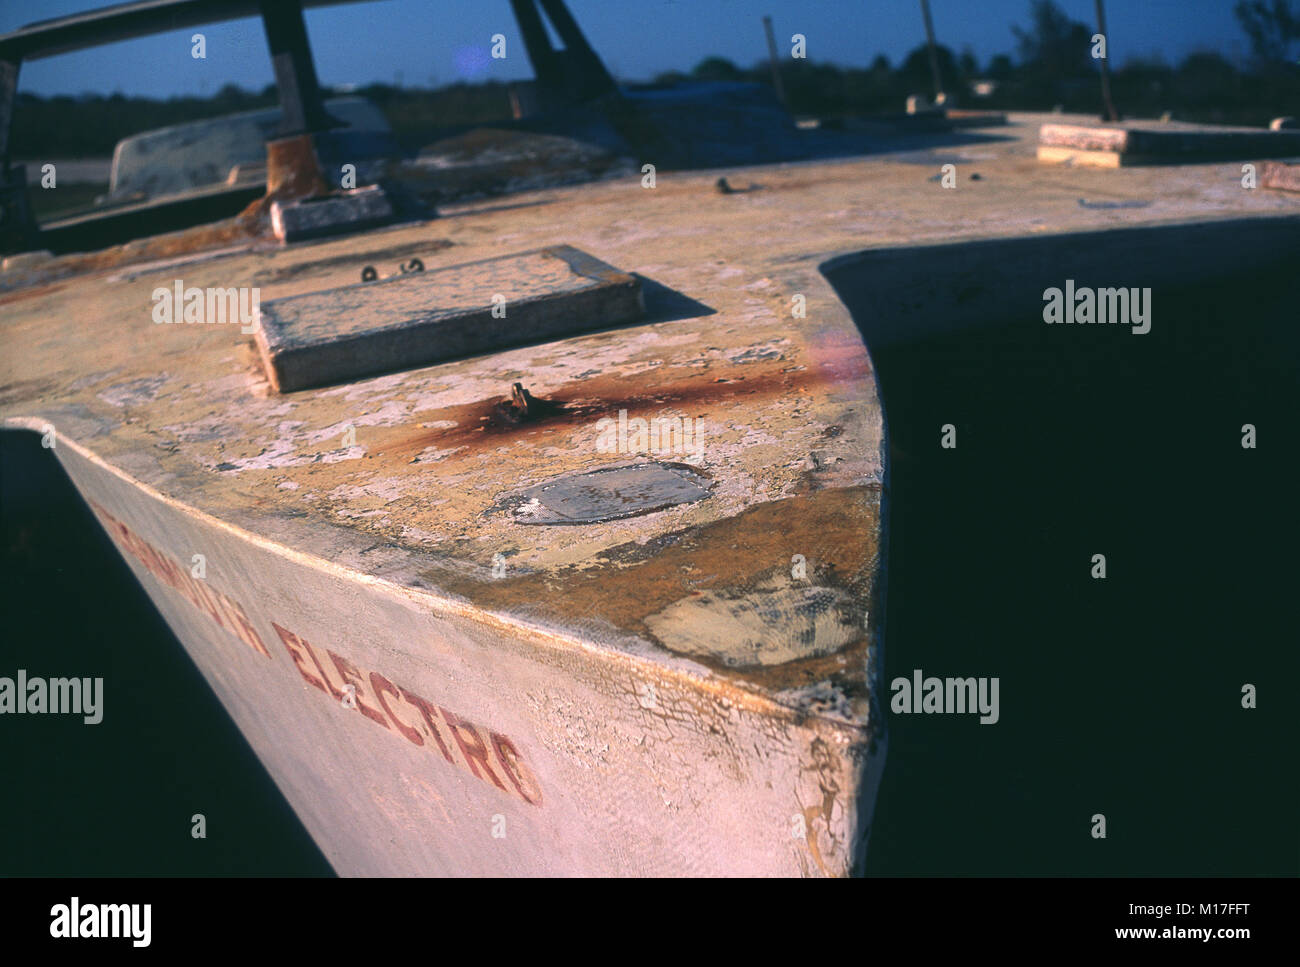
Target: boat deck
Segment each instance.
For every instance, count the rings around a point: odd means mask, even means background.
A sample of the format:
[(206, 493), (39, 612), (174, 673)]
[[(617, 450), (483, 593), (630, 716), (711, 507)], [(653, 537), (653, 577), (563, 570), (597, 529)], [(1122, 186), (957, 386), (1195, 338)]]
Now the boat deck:
[[(1281, 226), (1264, 240), (1293, 238), (1297, 201), (1287, 193), (1242, 188), (1240, 163), (1104, 170), (1042, 165), (1035, 159), (1039, 124), (1064, 116), (1011, 115), (1009, 126), (895, 141), (866, 156), (715, 171), (659, 172), (653, 189), (638, 175), (444, 207), (436, 220), (284, 249), (258, 241), (152, 263), (131, 260), (142, 246), (92, 256), (16, 257), (0, 277), (0, 414), (8, 427), (42, 432), (160, 610), (340, 873), (845, 873), (861, 868), (884, 749), (880, 657), (886, 528), (885, 425), (874, 372), (857, 325), (875, 304), (867, 279), (856, 322), (823, 273), (832, 257), (876, 251), (880, 309), (895, 330), (1003, 302), (987, 271), (1043, 238), (1038, 274), (1068, 272), (1104, 229), (1203, 222)], [(257, 287), (263, 301), (358, 284), (367, 264), (386, 276), (413, 257), (432, 270), (566, 244), (640, 280), (647, 314), (640, 322), (338, 385), (278, 394), (266, 380), (252, 334), (239, 324), (156, 323), (154, 290)], [(607, 436), (654, 419), (692, 421), (690, 440)], [(1015, 276), (1007, 306), (1036, 303), (1042, 280)], [(481, 838), (500, 815), (513, 824), (509, 850)], [(1217, 249), (1213, 230), (1190, 233), (1202, 262)], [(1004, 252), (984, 246), (938, 246), (982, 239), (1020, 240)], [(955, 165), (956, 189), (941, 184), (945, 164)], [(521, 421), (509, 401), (531, 400)], [(587, 522), (554, 523), (560, 510)]]
[[(878, 533), (882, 419), (867, 355), (849, 316), (818, 269), (830, 256), (869, 249), (1297, 211), (1293, 198), (1261, 190), (1242, 190), (1239, 163), (1111, 171), (1046, 167), (1034, 160), (1038, 126), (1063, 116), (1012, 115), (1010, 126), (953, 137), (951, 145), (847, 159), (726, 170), (737, 193), (716, 191), (718, 172), (660, 173), (652, 190), (635, 177), (454, 206), (431, 222), (282, 250), (253, 248), (166, 264), (121, 267), (5, 293), (3, 413), (33, 428), (53, 423), (60, 436), (174, 502), (336, 567), (621, 647), (664, 640), (721, 672), (781, 686), (816, 681), (823, 668), (776, 683), (770, 664), (703, 648), (681, 624), (695, 613), (682, 603), (702, 590), (748, 592), (775, 579), (796, 552), (829, 566), (840, 586), (861, 593), (879, 566), (877, 541), (844, 544), (840, 527)], [(157, 286), (258, 286), (262, 301), (354, 284), (367, 263), (389, 272), (411, 252), (432, 269), (559, 243), (570, 244), (646, 281), (647, 317), (639, 324), (336, 386), (280, 395), (267, 386), (249, 337), (238, 325), (154, 324), (150, 294)], [(501, 507), (502, 497), (565, 475), (633, 461), (633, 455), (597, 452), (598, 421), (681, 415), (700, 421), (704, 471), (714, 480), (709, 498), (642, 516), (572, 527), (523, 526)], [(558, 407), (549, 415), (525, 424), (501, 418), (501, 405), (515, 382)], [(947, 162), (956, 165), (957, 189), (943, 189), (934, 177)], [(798, 295), (806, 299), (806, 319), (791, 316)]]

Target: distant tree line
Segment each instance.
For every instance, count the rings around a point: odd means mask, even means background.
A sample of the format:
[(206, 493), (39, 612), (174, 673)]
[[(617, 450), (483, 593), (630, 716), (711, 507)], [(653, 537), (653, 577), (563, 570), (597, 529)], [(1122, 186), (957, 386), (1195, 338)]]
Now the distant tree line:
[[(1233, 9), (1251, 50), (1249, 62), (1238, 65), (1216, 52), (1194, 52), (1174, 66), (1148, 57), (1127, 57), (1119, 67), (1112, 59), (1112, 96), (1123, 117), (1158, 117), (1167, 111), (1184, 120), (1261, 125), (1278, 114), (1300, 115), (1300, 8), (1295, 0), (1240, 0)], [(944, 45), (936, 50), (941, 80), (950, 105), (996, 109), (1049, 110), (1058, 105), (1068, 112), (1101, 113), (1098, 62), (1092, 55), (1094, 27), (1071, 20), (1050, 0), (1030, 0), (1028, 26), (1014, 29), (1015, 54), (998, 54), (982, 65), (968, 47), (957, 54)], [(20, 158), (105, 156), (121, 138), (155, 128), (276, 105), (274, 85), (252, 93), (231, 84), (207, 98), (185, 97), (160, 100), (118, 94), (42, 97), (20, 92), (13, 117), (13, 155)], [(804, 60), (785, 60), (779, 65), (790, 111), (823, 117), (900, 111), (908, 94), (933, 94), (928, 52), (922, 44), (895, 66), (882, 54), (865, 67), (847, 67)], [(423, 90), (376, 84), (351, 92), (369, 99), (387, 116), (400, 143), (416, 149), (449, 128), (499, 122), (511, 116), (508, 85), (492, 81)], [(687, 72), (667, 72), (653, 79), (657, 86), (697, 81), (740, 81), (771, 84), (771, 65), (763, 60), (745, 69), (723, 58), (709, 57)], [(976, 96), (976, 81), (992, 82), (988, 96)], [(1109, 52), (1124, 51), (1126, 38), (1117, 37)]]
[[(1300, 9), (1286, 0), (1241, 0), (1234, 11), (1249, 41), (1252, 56), (1240, 67), (1217, 52), (1194, 52), (1174, 67), (1150, 57), (1127, 57), (1118, 68), (1111, 59), (1112, 94), (1122, 116), (1158, 117), (1168, 111), (1180, 119), (1212, 123), (1263, 124), (1279, 114), (1300, 115)], [(1101, 114), (1099, 63), (1093, 56), (1095, 27), (1070, 20), (1051, 0), (1031, 0), (1029, 27), (1013, 28), (1017, 57), (999, 53), (982, 66), (969, 48), (957, 54), (943, 44), (936, 48), (941, 83), (950, 105), (996, 109), (1049, 110), (1059, 105), (1064, 111)], [(900, 110), (909, 94), (934, 95), (927, 47), (919, 45), (894, 68), (883, 54), (864, 69), (800, 60), (784, 60), (779, 65), (790, 109), (796, 113), (823, 115), (876, 113)], [(702, 79), (770, 83), (771, 65), (765, 60), (745, 69), (715, 56), (702, 61), (690, 73), (668, 72), (655, 79), (661, 85)], [(987, 97), (975, 94), (976, 81), (991, 82)], [(1108, 53), (1125, 48), (1122, 36)]]

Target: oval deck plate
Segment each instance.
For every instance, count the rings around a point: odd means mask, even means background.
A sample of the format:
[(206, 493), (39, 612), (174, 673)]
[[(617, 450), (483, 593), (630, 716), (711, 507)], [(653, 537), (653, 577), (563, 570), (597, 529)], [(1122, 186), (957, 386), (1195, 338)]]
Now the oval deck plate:
[(608, 468), (560, 478), (535, 486), (510, 497), (505, 503), (517, 523), (558, 525), (595, 523), (646, 514), (680, 504), (695, 502), (709, 495), (710, 480), (703, 473), (685, 464), (649, 462), (626, 467)]

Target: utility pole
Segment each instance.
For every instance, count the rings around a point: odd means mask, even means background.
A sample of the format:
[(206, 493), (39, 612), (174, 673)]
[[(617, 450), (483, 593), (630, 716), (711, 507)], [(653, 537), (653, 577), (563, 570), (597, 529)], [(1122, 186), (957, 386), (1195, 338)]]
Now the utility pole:
[(777, 97), (781, 104), (786, 105), (786, 99), (781, 78), (775, 38), (771, 16), (764, 15), (763, 19), (775, 92)]
[(926, 33), (930, 64), (935, 95), (935, 103), (939, 103), (943, 93), (941, 77), (938, 63), (937, 52), (931, 15), (928, 0), (920, 0)]
[(1115, 122), (1119, 120), (1118, 114), (1112, 100), (1110, 88), (1109, 66), (1110, 40), (1106, 25), (1103, 0), (1095, 0), (1098, 28), (1105, 45), (1105, 54), (1100, 60), (1101, 86), (1107, 121)]

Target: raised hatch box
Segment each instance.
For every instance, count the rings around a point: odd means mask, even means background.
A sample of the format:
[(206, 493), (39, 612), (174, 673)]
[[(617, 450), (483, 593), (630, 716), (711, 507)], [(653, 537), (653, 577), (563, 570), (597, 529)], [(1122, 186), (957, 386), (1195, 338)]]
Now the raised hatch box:
[(1038, 160), (1047, 163), (1069, 163), (1105, 167), (1121, 167), (1134, 165), (1190, 163), (1253, 158), (1286, 157), (1300, 152), (1300, 132), (1253, 128), (1187, 124), (1179, 122), (1136, 122), (1117, 125), (1099, 125), (1045, 124), (1040, 128)]
[(281, 392), (317, 387), (626, 323), (638, 319), (645, 311), (639, 280), (569, 246), (562, 245), (262, 303), (255, 336), (269, 381)]

